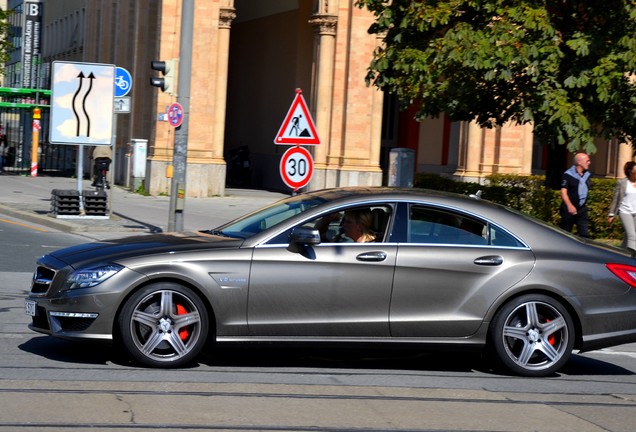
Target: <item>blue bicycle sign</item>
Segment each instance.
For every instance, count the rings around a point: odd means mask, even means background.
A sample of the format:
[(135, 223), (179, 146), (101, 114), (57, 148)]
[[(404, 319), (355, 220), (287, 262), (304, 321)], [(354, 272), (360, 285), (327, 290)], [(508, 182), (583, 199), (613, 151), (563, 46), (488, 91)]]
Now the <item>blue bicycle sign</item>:
[(125, 78), (121, 75), (120, 75), (115, 78), (115, 86), (119, 87), (122, 92), (126, 92), (128, 91), (130, 87), (130, 83), (124, 79)]
[(126, 96), (129, 92), (132, 86), (132, 78), (130, 73), (124, 68), (120, 67), (116, 67), (114, 85), (114, 97), (121, 97)]

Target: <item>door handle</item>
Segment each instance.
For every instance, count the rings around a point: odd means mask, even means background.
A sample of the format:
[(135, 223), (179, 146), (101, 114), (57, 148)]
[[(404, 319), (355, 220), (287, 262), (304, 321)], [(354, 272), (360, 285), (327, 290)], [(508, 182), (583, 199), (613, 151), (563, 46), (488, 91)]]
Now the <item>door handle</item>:
[(387, 254), (385, 252), (379, 251), (376, 251), (372, 252), (367, 252), (357, 255), (356, 259), (359, 261), (370, 262), (378, 262), (383, 261), (387, 258)]
[(503, 257), (494, 255), (490, 256), (485, 256), (477, 258), (474, 260), (474, 264), (478, 265), (491, 266), (497, 266), (502, 264), (503, 262)]

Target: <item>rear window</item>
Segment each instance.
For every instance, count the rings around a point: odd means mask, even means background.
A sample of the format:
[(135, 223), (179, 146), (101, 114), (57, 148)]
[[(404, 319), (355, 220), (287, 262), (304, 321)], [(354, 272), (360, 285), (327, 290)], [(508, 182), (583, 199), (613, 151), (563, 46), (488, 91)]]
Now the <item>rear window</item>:
[(511, 247), (523, 247), (522, 243), (504, 230), (487, 222), (465, 214), (444, 209), (424, 206), (413, 205), (410, 209), (408, 225), (408, 243), (434, 244), (467, 245), (487, 245)]

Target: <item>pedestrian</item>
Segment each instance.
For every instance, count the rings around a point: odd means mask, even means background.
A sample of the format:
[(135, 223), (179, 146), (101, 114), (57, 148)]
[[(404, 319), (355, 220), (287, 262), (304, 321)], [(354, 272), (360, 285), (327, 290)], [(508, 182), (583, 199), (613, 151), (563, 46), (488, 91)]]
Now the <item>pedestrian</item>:
[(110, 145), (94, 146), (93, 152), (91, 156), (94, 162), (94, 171), (95, 177), (92, 186), (99, 188), (110, 188), (109, 182), (107, 180), (107, 174), (112, 158), (112, 151)]
[(614, 221), (616, 214), (620, 217), (625, 233), (623, 245), (632, 251), (636, 251), (636, 162), (632, 161), (627, 161), (624, 166), (625, 178), (618, 181), (615, 189), (613, 198), (608, 216), (608, 220), (610, 224)]
[(587, 201), (589, 190), (591, 186), (589, 167), (591, 163), (589, 155), (584, 152), (577, 152), (574, 156), (574, 165), (564, 172), (561, 182), (561, 194), (562, 202), (560, 210), (561, 220), (560, 226), (567, 231), (571, 232), (576, 224), (578, 234), (582, 237), (589, 237), (589, 225)]
[(5, 158), (6, 150), (7, 150), (6, 147), (5, 143), (3, 139), (0, 139), (0, 171), (4, 171)]

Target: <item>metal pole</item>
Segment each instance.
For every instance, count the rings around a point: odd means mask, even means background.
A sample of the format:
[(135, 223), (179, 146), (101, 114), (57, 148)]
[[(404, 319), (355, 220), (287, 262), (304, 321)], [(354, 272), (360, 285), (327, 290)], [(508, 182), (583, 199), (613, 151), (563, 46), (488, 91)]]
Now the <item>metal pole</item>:
[(79, 209), (81, 217), (86, 215), (85, 211), (83, 193), (83, 168), (84, 150), (85, 144), (79, 144), (78, 147), (76, 166), (77, 182), (77, 189), (79, 196)]
[(177, 93), (178, 91), (177, 101), (183, 108), (183, 120), (181, 125), (175, 129), (173, 161), (174, 173), (171, 185), (170, 214), (168, 228), (169, 232), (183, 231), (183, 213), (185, 205), (186, 184), (187, 148), (190, 102), (190, 94), (192, 59), (192, 44), (194, 21), (194, 0), (182, 0), (182, 14), (180, 38), (179, 61)]
[(117, 113), (113, 112), (112, 126), (111, 145), (111, 161), (110, 170), (107, 177), (103, 180), (107, 182), (111, 185), (108, 194), (108, 202), (109, 218), (112, 218), (113, 192), (113, 188), (115, 184), (116, 151), (117, 129)]
[(33, 112), (32, 129), (32, 139), (31, 162), (31, 168), (30, 173), (32, 177), (37, 177), (38, 173), (38, 164), (39, 142), (39, 133), (41, 126), (40, 127), (41, 111), (39, 108), (34, 108)]

